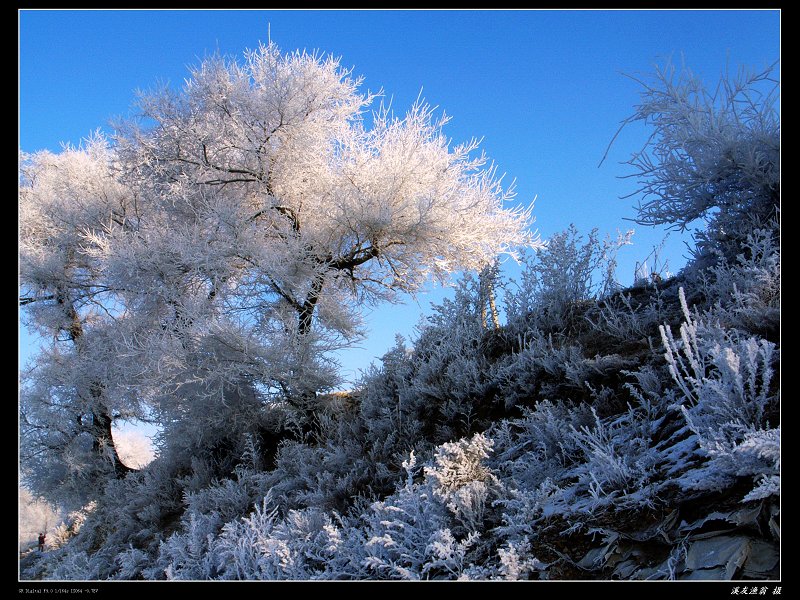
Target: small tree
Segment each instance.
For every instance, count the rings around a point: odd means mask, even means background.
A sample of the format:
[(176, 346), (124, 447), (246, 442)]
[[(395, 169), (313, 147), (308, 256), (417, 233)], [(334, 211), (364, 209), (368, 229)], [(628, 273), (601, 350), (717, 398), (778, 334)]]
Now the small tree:
[(641, 186), (631, 195), (643, 193), (639, 206), (637, 222), (644, 225), (664, 225), (683, 230), (700, 217), (707, 221), (707, 229), (698, 235), (697, 255), (708, 255), (719, 249), (730, 258), (735, 257), (741, 244), (750, 232), (778, 221), (780, 200), (780, 120), (776, 105), (779, 85), (774, 76), (775, 64), (758, 72), (741, 68), (735, 76), (724, 75), (712, 93), (689, 69), (677, 71), (672, 64), (657, 68), (652, 82), (642, 80), (641, 102), (622, 126), (639, 121), (654, 128), (644, 147), (626, 162), (635, 170), (629, 177), (635, 177)]
[(491, 317), (492, 327), (495, 331), (500, 328), (499, 314), (496, 303), (496, 284), (499, 277), (499, 262), (495, 261), (494, 263), (487, 266), (480, 272), (479, 278), (481, 311), (481, 323), (484, 328), (488, 328), (488, 319)]

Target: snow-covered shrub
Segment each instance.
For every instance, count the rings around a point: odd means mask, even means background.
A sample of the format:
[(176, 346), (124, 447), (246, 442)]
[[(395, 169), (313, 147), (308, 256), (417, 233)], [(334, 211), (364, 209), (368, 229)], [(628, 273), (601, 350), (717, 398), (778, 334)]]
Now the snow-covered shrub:
[(715, 316), (727, 326), (775, 339), (780, 326), (780, 290), (781, 286), (779, 233), (777, 225), (772, 228), (758, 229), (748, 234), (736, 256), (730, 259), (721, 254), (716, 265), (699, 274), (705, 294), (716, 301)]
[(476, 434), (470, 439), (444, 444), (438, 448), (434, 457), (434, 465), (424, 469), (425, 476), (433, 481), (433, 495), (442, 501), (468, 531), (479, 529), (483, 519), (485, 508), (493, 486), (497, 484), (497, 480), (482, 462), (488, 457), (494, 442), (482, 434)]
[[(566, 487), (556, 484), (551, 478), (544, 478), (537, 487), (519, 486), (512, 480), (503, 480), (505, 488), (503, 497), (494, 502), (501, 510), (501, 524), (493, 531), (496, 538), (511, 544), (521, 543), (526, 537), (535, 535), (541, 522), (546, 519), (563, 511), (562, 497), (566, 492)], [(531, 472), (536, 469), (532, 461), (532, 455), (520, 457), (514, 461), (514, 470)], [(573, 516), (573, 524), (579, 529), (584, 523)]]
[(503, 525), (497, 528), (498, 535), (510, 542), (522, 543), (524, 537), (535, 535), (537, 522), (559, 514), (578, 524), (600, 508), (640, 508), (651, 506), (656, 489), (648, 487), (656, 472), (659, 454), (651, 448), (649, 436), (650, 423), (643, 411), (630, 410), (621, 416), (601, 419), (593, 408), (582, 405), (579, 410), (549, 403), (541, 403), (514, 426), (519, 429), (512, 435), (499, 431), (500, 446), (496, 471), (504, 484), (505, 496), (496, 502), (502, 509)]
[[(513, 435), (505, 434), (503, 446), (496, 448), (497, 460), (505, 460), (516, 459), (524, 454), (531, 455), (530, 463), (535, 466), (540, 473), (534, 477), (525, 476), (520, 470), (513, 471), (511, 479), (520, 484), (533, 489), (552, 473), (547, 472), (547, 467), (562, 469), (573, 463), (579, 450), (577, 439), (570, 433), (595, 424), (595, 417), (591, 408), (585, 404), (570, 406), (567, 402), (546, 400), (537, 403), (533, 409), (524, 409), (524, 418), (511, 422)], [(500, 435), (499, 431), (494, 434), (495, 440)]]
[(223, 523), (217, 512), (199, 513), (192, 511), (184, 522), (183, 532), (175, 533), (162, 543), (160, 548), (157, 566), (159, 571), (168, 579), (178, 579), (189, 580), (208, 579), (216, 577), (218, 573), (215, 556), (210, 552), (212, 543)]
[(407, 473), (407, 482), (388, 498), (372, 505), (365, 516), (366, 554), (364, 561), (367, 577), (405, 579), (471, 578), (483, 572), (473, 563), (480, 554), (479, 533), (489, 497), (496, 483), (495, 477), (484, 464), (492, 445), (491, 440), (477, 433), (473, 438), (439, 446), (434, 461), (424, 467), (425, 480), (419, 484), (412, 483), (416, 460), (413, 454), (403, 465)]
[(361, 382), (359, 417), (367, 431), (367, 441), (390, 459), (396, 470), (409, 451), (422, 445), (453, 440), (487, 426), (486, 415), (497, 404), (492, 392), (491, 360), (485, 353), (486, 338), (492, 331), (481, 315), (482, 283), (468, 275), (456, 284), (455, 297), (442, 302), (419, 328), (419, 335), (412, 352), (401, 339), (382, 359), (382, 367), (368, 372)]
[(184, 493), (184, 502), (187, 514), (199, 515), (217, 513), (221, 519), (225, 522), (247, 512), (255, 500), (265, 494), (267, 485), (266, 474), (239, 467), (235, 470), (235, 478), (222, 480), (197, 491)]
[(54, 530), (52, 534), (48, 537), (48, 541), (51, 546), (55, 548), (59, 548), (68, 542), (71, 538), (79, 533), (87, 517), (96, 507), (97, 503), (94, 501), (81, 509), (71, 512), (67, 516)]
[(531, 544), (526, 536), (519, 542), (508, 542), (507, 547), (502, 547), (497, 550), (500, 563), (499, 571), (503, 578), (507, 580), (520, 580), (531, 579), (533, 574), (542, 571), (548, 566), (534, 557), (531, 553)]
[(449, 525), (449, 512), (434, 496), (430, 486), (404, 488), (385, 500), (374, 504), (365, 517), (365, 541), (364, 576), (368, 578), (385, 579), (421, 579), (427, 563), (431, 561), (440, 562), (441, 555), (432, 543), (440, 540), (442, 533)]
[[(225, 524), (249, 512), (254, 504), (267, 493), (272, 483), (268, 474), (259, 469), (261, 454), (252, 437), (248, 436), (244, 441), (245, 452), (230, 478), (215, 480), (200, 487), (199, 482), (203, 481), (207, 475), (185, 477), (180, 482), (183, 488), (183, 503), (184, 511), (180, 518), (180, 528), (159, 545), (156, 559), (147, 569), (148, 578), (191, 579), (204, 579), (214, 577), (218, 574), (215, 558), (210, 555), (211, 543), (219, 534)], [(204, 469), (202, 462), (196, 460), (195, 471)]]
[(774, 495), (780, 496), (780, 426), (774, 429), (751, 431), (746, 432), (744, 441), (735, 447), (733, 453), (733, 458), (737, 465), (736, 476), (754, 476), (758, 485), (741, 500), (744, 502), (761, 499)]
[(603, 335), (608, 335), (623, 342), (630, 342), (646, 339), (667, 318), (667, 309), (665, 305), (664, 291), (654, 285), (651, 293), (647, 294), (644, 300), (634, 299), (631, 293), (622, 292), (607, 297), (590, 308), (586, 315), (587, 320), (597, 332)]
[(611, 504), (616, 508), (631, 507), (640, 508), (652, 505), (656, 490), (646, 488), (648, 484), (657, 473), (656, 466), (660, 458), (659, 453), (651, 448), (649, 435), (650, 423), (634, 410), (630, 408), (627, 413), (613, 420), (605, 422), (599, 419), (594, 411), (595, 422), (592, 428), (584, 426), (579, 430), (573, 430), (577, 442), (585, 457), (571, 473), (578, 476), (577, 489), (581, 491), (585, 490), (592, 499), (584, 509), (581, 502), (576, 502), (570, 510), (592, 510), (599, 506), (607, 506)]
[(282, 519), (277, 517), (277, 508), (270, 507), (269, 497), (265, 497), (250, 515), (239, 521), (228, 523), (220, 536), (214, 543), (212, 554), (219, 562), (221, 579), (311, 579), (323, 575), (330, 561), (336, 556), (341, 540), (339, 528), (330, 517), (317, 509), (292, 510)]
[[(417, 468), (413, 454), (404, 464), (408, 480), (385, 500), (363, 505), (359, 518), (348, 520), (315, 508), (289, 511), (283, 516), (267, 495), (250, 516), (226, 524), (216, 539), (207, 541), (208, 555), (213, 556), (222, 578), (267, 579), (352, 578), (404, 578), (409, 579), (455, 577), (478, 572), (468, 557), (479, 537), (473, 530), (457, 537), (454, 527), (464, 530), (459, 521), (471, 520), (475, 522), (485, 500), (474, 484), (491, 480), (491, 474), (479, 465), (490, 445), (488, 440), (478, 437), (449, 448), (441, 448), (437, 460), (428, 467), (425, 481), (419, 484), (412, 482)], [(174, 578), (180, 573), (173, 568), (167, 573)], [(468, 459), (462, 469), (456, 463), (463, 458)], [(469, 494), (475, 495), (476, 502), (469, 501)]]
[(161, 459), (156, 459), (143, 471), (131, 474), (123, 480), (108, 482), (96, 501), (79, 512), (73, 522), (68, 522), (63, 535), (64, 540), (60, 549), (52, 553), (51, 561), (53, 570), (70, 555), (83, 552), (88, 556), (87, 573), (83, 578), (100, 579), (116, 577), (121, 565), (118, 556), (133, 549), (143, 551), (153, 563), (164, 532), (174, 528), (183, 509), (179, 479), (175, 470)]
[(716, 431), (702, 438), (701, 446), (709, 460), (700, 468), (689, 472), (680, 479), (679, 483), (687, 489), (700, 490), (708, 490), (723, 489), (731, 485), (736, 477), (751, 477), (756, 485), (742, 498), (743, 502), (762, 499), (774, 495), (780, 495), (780, 427), (772, 429), (750, 429), (740, 428), (738, 437), (733, 442), (729, 431), (722, 432)]
[(491, 367), (491, 379), (498, 391), (497, 396), (503, 399), (503, 404), (506, 410), (519, 405), (525, 406), (530, 404), (537, 398), (542, 381), (541, 373), (544, 369), (540, 363), (541, 356), (537, 351), (537, 346), (520, 336), (518, 343), (519, 349), (499, 358)]
[(601, 243), (598, 238), (598, 230), (593, 228), (586, 241), (573, 224), (568, 229), (554, 235), (548, 240), (546, 246), (535, 253), (526, 253), (522, 255), (523, 271), (521, 281), (514, 286), (506, 286), (505, 306), (508, 322), (513, 325), (531, 322), (548, 331), (566, 331), (574, 326), (575, 311), (586, 301), (598, 297), (603, 297), (617, 288), (615, 276), (617, 251), (631, 242), (632, 230), (614, 240), (607, 239)]
[(49, 575), (49, 578), (57, 580), (83, 580), (96, 579), (97, 573), (92, 569), (90, 556), (85, 551), (72, 551), (64, 554), (62, 559), (52, 571)]
[[(363, 424), (367, 441), (373, 444), (383, 446), (387, 449), (396, 447), (404, 456), (412, 449), (415, 441), (423, 437), (422, 431), (423, 421), (419, 418), (426, 413), (418, 400), (413, 384), (415, 366), (412, 350), (407, 347), (404, 339), (398, 335), (395, 345), (381, 359), (381, 367), (371, 365), (362, 378), (360, 384), (359, 419)], [(391, 449), (387, 456), (392, 454)]]
[(152, 576), (152, 556), (145, 552), (135, 548), (131, 547), (117, 554), (116, 559), (119, 569), (114, 576), (114, 579), (121, 580), (134, 580), (159, 578)]
[(451, 300), (446, 298), (434, 311), (421, 331), (415, 346), (413, 358), (414, 365), (413, 390), (421, 403), (422, 419), (432, 419), (429, 423), (438, 429), (435, 441), (440, 442), (453, 439), (471, 432), (473, 412), (485, 401), (488, 360), (482, 351), (482, 343), (486, 330), (481, 317), (481, 284), (469, 275), (457, 283), (455, 297)]
[(686, 407), (695, 427), (707, 431), (730, 427), (759, 427), (767, 424), (766, 420), (778, 402), (772, 384), (773, 373), (773, 360), (777, 359), (775, 343), (755, 337), (746, 337), (733, 330), (724, 330), (691, 314), (682, 287), (679, 292), (685, 322), (680, 326), (680, 336), (676, 339), (669, 327), (660, 327), (669, 371), (683, 395)]
[(680, 297), (685, 320), (680, 329), (680, 337), (676, 339), (668, 327), (662, 327), (662, 339), (670, 372), (682, 395), (682, 409), (689, 425), (699, 438), (700, 446), (710, 460), (701, 470), (691, 472), (683, 477), (682, 485), (695, 489), (713, 489), (731, 484), (733, 477), (748, 476), (756, 478), (758, 484), (747, 498), (757, 498), (779, 491), (780, 454), (779, 449), (780, 427), (772, 428), (777, 415), (778, 396), (773, 384), (774, 362), (777, 358), (776, 346), (767, 340), (745, 336), (734, 330), (724, 330), (691, 313), (681, 287)]
[(365, 485), (388, 458), (374, 451), (371, 446), (363, 444), (358, 436), (348, 438), (343, 435), (318, 446), (296, 442), (286, 442), (280, 447), (276, 460), (276, 469), (264, 479), (275, 492), (275, 502), (283, 508), (316, 507), (325, 510), (345, 510), (352, 500), (366, 490)]
[(575, 431), (592, 426), (595, 422), (595, 416), (590, 407), (584, 404), (571, 407), (562, 402), (541, 401), (532, 409), (526, 409), (524, 418), (498, 424), (492, 430), (495, 447), (492, 466), (503, 487), (502, 495), (493, 503), (501, 509), (502, 523), (495, 531), (499, 538), (515, 544), (522, 544), (525, 537), (534, 535), (538, 520), (553, 514), (567, 483), (563, 481), (583, 456)]
[(515, 349), (492, 364), (486, 376), (503, 400), (506, 411), (515, 406), (531, 406), (536, 400), (569, 396), (581, 397), (600, 407), (611, 399), (603, 387), (603, 381), (617, 376), (620, 372), (637, 364), (636, 360), (623, 357), (616, 353), (588, 357), (580, 342), (565, 343), (563, 339), (552, 334), (545, 335), (537, 329), (529, 332), (527, 336), (519, 338), (520, 350)]

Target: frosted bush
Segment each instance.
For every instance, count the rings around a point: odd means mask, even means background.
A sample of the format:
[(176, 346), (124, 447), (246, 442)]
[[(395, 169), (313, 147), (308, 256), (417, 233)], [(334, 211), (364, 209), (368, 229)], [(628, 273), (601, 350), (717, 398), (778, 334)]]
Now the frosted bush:
[(493, 476), (480, 462), (487, 458), (491, 443), (486, 437), (477, 434), (470, 439), (443, 445), (438, 450), (433, 463), (424, 468), (425, 482), (414, 485), (412, 476), (416, 463), (414, 456), (404, 463), (408, 475), (407, 483), (388, 498), (371, 506), (365, 518), (366, 557), (362, 560), (368, 577), (403, 579), (474, 577), (479, 571), (473, 563), (471, 553), (475, 550), (479, 535), (475, 529), (481, 527), (480, 519), (486, 507), (486, 487), (477, 485), (493, 481)]
[(365, 533), (365, 546), (366, 555), (362, 562), (366, 570), (365, 576), (369, 578), (408, 579), (422, 579), (423, 569), (428, 561), (426, 551), (436, 554), (436, 549), (431, 546), (432, 541), (440, 536), (439, 532), (449, 525), (449, 516), (446, 509), (434, 498), (429, 486), (428, 487), (423, 489), (403, 489), (385, 501), (374, 504), (366, 516)]
[(710, 490), (723, 489), (732, 485), (737, 477), (751, 478), (756, 485), (742, 498), (742, 502), (761, 499), (780, 494), (780, 427), (773, 429), (760, 430), (739, 428), (735, 439), (730, 429), (712, 431), (701, 437), (701, 447), (709, 460), (699, 468), (689, 472), (679, 479), (679, 484), (689, 490)]
[(505, 308), (509, 324), (525, 323), (532, 319), (535, 324), (547, 330), (564, 330), (574, 325), (572, 312), (583, 302), (598, 297), (603, 297), (616, 289), (616, 254), (621, 247), (630, 243), (632, 230), (614, 240), (607, 239), (600, 243), (597, 229), (592, 229), (585, 243), (573, 224), (565, 231), (555, 234), (548, 240), (545, 248), (538, 250), (535, 254), (529, 253), (522, 254), (523, 272), (521, 281), (515, 286), (506, 287)]
[(699, 438), (700, 447), (710, 459), (702, 469), (688, 473), (682, 480), (682, 486), (693, 489), (713, 489), (730, 485), (733, 477), (749, 476), (756, 479), (757, 485), (745, 498), (756, 499), (779, 491), (780, 456), (779, 447), (780, 428), (770, 429), (770, 420), (776, 417), (778, 397), (772, 386), (775, 345), (766, 340), (741, 335), (736, 330), (726, 331), (708, 324), (690, 312), (682, 288), (679, 293), (685, 320), (680, 329), (680, 338), (675, 339), (669, 328), (662, 327), (662, 338), (671, 375), (681, 391), (684, 403), (682, 409), (689, 425)]
[(726, 322), (728, 326), (742, 329), (752, 333), (776, 336), (780, 325), (781, 272), (780, 267), (780, 247), (777, 226), (773, 229), (758, 229), (748, 234), (738, 254), (730, 259), (720, 255), (717, 264), (701, 275), (705, 294), (716, 301), (715, 313), (720, 321)]
[(473, 409), (484, 400), (486, 384), (485, 374), (488, 369), (488, 361), (482, 350), (482, 343), (486, 329), (481, 318), (481, 284), (469, 275), (457, 284), (455, 296), (452, 300), (446, 298), (441, 305), (437, 306), (420, 333), (412, 359), (415, 367), (411, 383), (413, 392), (424, 405), (424, 409), (442, 430), (435, 441), (439, 442), (458, 437), (470, 431)]
[(316, 509), (289, 511), (283, 519), (278, 518), (277, 508), (270, 508), (269, 497), (265, 497), (252, 514), (238, 521), (226, 524), (221, 534), (214, 544), (213, 554), (219, 562), (221, 579), (307, 579), (323, 577), (329, 563), (339, 552), (342, 539), (339, 526), (327, 515)]
[[(495, 504), (502, 509), (502, 524), (496, 528), (495, 535), (500, 539), (505, 539), (510, 543), (521, 543), (526, 537), (534, 535), (541, 520), (551, 516), (557, 512), (561, 497), (565, 493), (565, 489), (555, 484), (551, 478), (545, 477), (537, 487), (517, 486), (513, 479), (506, 480), (505, 496), (497, 500)], [(527, 455), (515, 460), (516, 468), (521, 471), (536, 469), (533, 456)]]
[(86, 552), (78, 551), (74, 551), (65, 554), (63, 558), (55, 568), (49, 575), (49, 578), (57, 580), (83, 580), (92, 579), (92, 569), (90, 563), (90, 559)]
[(167, 579), (180, 579), (185, 580), (208, 579), (217, 575), (215, 558), (209, 551), (216, 535), (221, 525), (221, 520), (218, 513), (198, 514), (192, 511), (184, 522), (185, 524), (182, 532), (174, 534), (161, 544), (159, 551), (159, 565)]
[(774, 495), (780, 495), (780, 427), (773, 429), (748, 432), (745, 436), (745, 440), (734, 449), (734, 456), (740, 460), (736, 475), (755, 475), (757, 486), (743, 498), (743, 502), (762, 499)]
[(468, 530), (476, 529), (482, 521), (483, 513), (492, 485), (497, 483), (496, 478), (482, 462), (488, 457), (494, 442), (481, 434), (476, 434), (469, 440), (461, 440), (451, 443), (446, 443), (439, 447), (434, 458), (434, 465), (424, 469), (426, 477), (433, 481), (433, 494), (445, 504)]
[[(649, 423), (631, 408), (626, 414), (606, 422), (600, 420), (594, 412), (595, 422), (593, 427), (584, 426), (579, 430), (573, 430), (577, 442), (586, 458), (571, 472), (579, 477), (578, 488), (586, 491), (591, 498), (587, 505), (591, 511), (598, 506), (607, 505), (612, 502), (618, 509), (627, 506), (640, 508), (651, 505), (654, 490), (648, 489), (647, 485), (657, 472), (656, 466), (661, 456), (650, 447)], [(575, 509), (579, 509), (580, 503), (576, 503)]]
[(52, 534), (48, 536), (48, 541), (52, 547), (59, 548), (68, 542), (71, 538), (79, 533), (88, 516), (96, 507), (96, 502), (93, 501), (81, 509), (69, 513), (66, 518), (55, 529)]
[(587, 312), (586, 319), (598, 332), (604, 335), (610, 335), (616, 339), (627, 342), (647, 338), (659, 324), (663, 323), (667, 315), (667, 310), (664, 296), (665, 291), (655, 286), (644, 302), (634, 302), (631, 294), (623, 292), (608, 297), (597, 303)]
[(469, 533), (464, 539), (457, 541), (449, 529), (442, 529), (434, 533), (425, 551), (431, 558), (422, 568), (422, 575), (439, 572), (446, 574), (454, 578), (460, 578), (468, 566), (467, 553), (481, 535), (476, 532)]
[(116, 559), (119, 569), (114, 576), (115, 579), (123, 580), (146, 579), (145, 574), (148, 574), (152, 564), (152, 557), (141, 550), (132, 547), (116, 555)]
[(531, 546), (529, 541), (526, 536), (519, 543), (509, 542), (505, 548), (499, 548), (498, 553), (500, 564), (499, 571), (503, 578), (507, 580), (513, 580), (530, 579), (532, 574), (545, 569), (548, 566), (531, 555)]
[(771, 387), (773, 372), (772, 363), (776, 349), (775, 344), (763, 339), (741, 336), (734, 330), (727, 332), (709, 325), (690, 313), (682, 287), (679, 292), (685, 322), (680, 327), (680, 337), (675, 339), (669, 327), (661, 327), (662, 340), (670, 373), (681, 391), (690, 416), (696, 427), (707, 431), (729, 426), (761, 426), (769, 411), (777, 402)]

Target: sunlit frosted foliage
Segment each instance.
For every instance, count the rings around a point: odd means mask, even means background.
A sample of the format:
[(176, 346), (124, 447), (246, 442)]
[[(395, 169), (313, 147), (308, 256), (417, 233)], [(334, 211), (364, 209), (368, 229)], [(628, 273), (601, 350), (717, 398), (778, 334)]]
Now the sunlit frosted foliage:
[[(442, 130), (447, 120), (421, 102), (400, 117), (383, 108), (367, 113), (376, 95), (359, 91), (361, 83), (334, 58), (300, 52), (284, 55), (272, 44), (247, 52), (242, 61), (212, 56), (193, 69), (181, 90), (164, 88), (139, 95), (140, 120), (120, 124), (111, 142), (97, 134), (80, 147), (20, 156), (20, 297), (30, 326), (53, 340), (24, 375), (22, 401), (24, 473), (36, 490), (79, 505), (101, 490), (103, 480), (124, 477), (132, 468), (118, 455), (111, 424), (136, 417), (161, 424), (160, 452), (188, 464), (188, 456), (213, 462), (221, 474), (232, 468), (244, 435), (281, 437), (290, 428), (300, 435), (314, 427), (315, 395), (339, 384), (337, 363), (330, 353), (361, 338), (360, 304), (418, 290), (431, 276), (444, 281), (457, 269), (480, 269), (521, 245), (535, 243), (529, 209), (507, 205), (513, 195), (473, 142), (452, 147)], [(286, 409), (275, 419), (275, 407)]]

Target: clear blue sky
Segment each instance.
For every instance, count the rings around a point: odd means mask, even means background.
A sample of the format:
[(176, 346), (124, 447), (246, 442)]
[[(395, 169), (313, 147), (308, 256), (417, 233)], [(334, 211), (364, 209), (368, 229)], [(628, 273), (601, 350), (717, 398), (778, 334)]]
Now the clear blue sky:
[[(517, 185), (517, 201), (528, 204), (536, 195), (536, 226), (545, 239), (573, 223), (584, 233), (597, 226), (603, 234), (635, 228), (634, 246), (623, 249), (620, 258), (620, 280), (630, 284), (635, 262), (645, 257), (665, 233), (632, 225), (634, 199), (618, 199), (636, 189), (633, 181), (617, 178), (629, 172), (620, 163), (643, 144), (643, 129), (628, 129), (617, 141), (602, 168), (597, 166), (620, 122), (629, 115), (638, 98), (638, 85), (622, 74), (645, 74), (671, 56), (713, 84), (727, 64), (763, 67), (780, 58), (780, 13), (776, 11), (339, 11), (270, 10), (256, 11), (20, 11), (20, 147), (24, 150), (59, 149), (61, 142), (77, 142), (98, 127), (108, 130), (109, 119), (130, 114), (134, 91), (166, 80), (179, 87), (191, 66), (213, 51), (235, 55), (267, 38), (269, 23), (272, 38), (283, 50), (316, 49), (342, 57), (342, 63), (365, 77), (364, 89), (383, 89), (397, 112), (402, 113), (420, 95), (453, 117), (445, 132), (456, 142), (482, 136), (484, 150)], [(395, 333), (409, 335), (431, 301), (440, 301), (445, 291), (433, 290), (404, 306), (379, 306), (369, 315), (370, 339), (340, 357), (349, 378), (392, 345)], [(682, 266), (685, 249), (674, 234), (665, 247), (674, 271)], [(33, 342), (21, 327), (20, 363), (30, 356)]]

